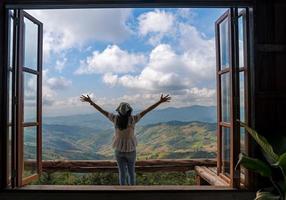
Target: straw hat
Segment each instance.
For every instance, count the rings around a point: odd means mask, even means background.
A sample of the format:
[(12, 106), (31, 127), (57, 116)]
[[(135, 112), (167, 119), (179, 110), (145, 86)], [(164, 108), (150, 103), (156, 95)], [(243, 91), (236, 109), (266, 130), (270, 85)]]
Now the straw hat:
[(121, 102), (117, 108), (116, 111), (121, 115), (125, 115), (129, 112), (132, 112), (133, 109), (132, 108), (129, 104), (125, 102)]

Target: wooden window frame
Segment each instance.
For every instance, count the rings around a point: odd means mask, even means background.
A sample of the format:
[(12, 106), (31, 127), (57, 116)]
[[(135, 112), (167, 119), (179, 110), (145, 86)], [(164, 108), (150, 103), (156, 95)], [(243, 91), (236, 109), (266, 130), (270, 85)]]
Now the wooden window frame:
[[(235, 143), (235, 141), (240, 141), (240, 127), (236, 119), (240, 119), (240, 72), (244, 72), (244, 87), (245, 123), (250, 124), (251, 111), (250, 110), (250, 69), (249, 71), (250, 63), (250, 57), (249, 55), (250, 51), (249, 28), (250, 30), (249, 21), (249, 8), (245, 8), (240, 11), (235, 9), (230, 13), (226, 13), (217, 20), (217, 22), (221, 22), (228, 17), (234, 22), (229, 23), (229, 42), (230, 46), (229, 46), (231, 54), (229, 58), (230, 62), (230, 67), (226, 69), (220, 70), (220, 46), (219, 25), (216, 25), (216, 33), (217, 37), (216, 41), (217, 79), (217, 102), (218, 126), (217, 130), (218, 140), (217, 144), (218, 146), (218, 175), (220, 176), (230, 183), (232, 187), (237, 187), (242, 186), (247, 188), (251, 187), (253, 183), (250, 177), (253, 174), (247, 170), (246, 171), (244, 183), (242, 183), (239, 170), (235, 170), (235, 165), (238, 159), (238, 156), (240, 152), (240, 143)], [(230, 73), (231, 100), (230, 101), (231, 118), (230, 123), (222, 122), (221, 115), (221, 85), (220, 80), (221, 74)], [(222, 163), (221, 153), (222, 149), (222, 138), (220, 128), (223, 127), (227, 127), (231, 129), (231, 160), (230, 162), (231, 166), (230, 170), (231, 170), (230, 176), (226, 176), (223, 174), (221, 169)], [(243, 67), (239, 67), (239, 47), (238, 19), (243, 15), (243, 55), (244, 53)], [(251, 149), (250, 137), (246, 133), (244, 143), (246, 152), (249, 153)]]
[[(8, 0), (4, 2), (7, 3), (6, 8), (24, 8), (22, 9), (31, 8), (39, 9), (48, 8), (89, 8), (106, 7), (104, 8), (111, 7), (155, 7), (153, 6), (162, 7), (172, 6), (179, 7), (196, 7), (194, 6), (203, 7), (213, 7), (211, 6), (220, 7), (250, 6), (249, 7), (253, 6), (252, 1), (240, 1), (232, 2), (231, 0), (223, 1), (215, 1), (211, 4), (210, 1), (204, 1), (200, 2), (196, 1), (179, 1), (181, 2), (174, 1), (170, 1), (166, 3), (158, 2), (156, 1), (152, 3), (145, 1), (145, 0), (137, 2), (124, 2), (124, 1), (117, 3), (113, 2), (109, 3), (105, 1), (92, 1), (86, 2), (85, 1), (86, 5), (82, 2), (74, 0), (62, 1), (63, 0), (54, 1), (51, 3), (46, 1), (45, 3), (38, 4), (37, 0), (29, 0), (24, 3), (19, 0), (12, 1)], [(1, 177), (5, 177), (3, 175), (4, 170), (1, 168)], [(7, 51), (4, 56), (4, 63), (8, 63), (5, 56)], [(4, 123), (9, 119), (7, 115), (4, 119)], [(2, 110), (4, 111), (8, 108), (3, 107)], [(250, 75), (247, 75), (247, 79), (249, 79)], [(6, 153), (6, 158), (3, 160), (7, 160), (7, 155)], [(249, 98), (250, 94), (246, 97)], [(17, 87), (18, 89), (19, 85), (18, 83)], [(245, 89), (249, 89), (246, 86)], [(5, 30), (7, 30), (7, 25)], [(20, 119), (15, 119), (18, 121)], [(3, 184), (0, 185), (3, 187)], [(2, 150), (4, 149), (6, 148), (2, 148)], [(248, 56), (248, 50), (247, 53)], [(249, 86), (249, 84), (246, 85)], [(249, 143), (248, 146), (249, 149)], [(5, 78), (4, 81), (5, 83)], [(249, 111), (249, 106), (248, 109)]]
[[(245, 121), (248, 125), (250, 120), (249, 115), (249, 77), (248, 73), (249, 61), (249, 42), (248, 38), (249, 32), (248, 23), (249, 17), (248, 12), (250, 11), (246, 8), (239, 12), (237, 8), (230, 8), (228, 12), (224, 13), (216, 22), (215, 28), (216, 34), (216, 44), (217, 88), (217, 112), (218, 116), (217, 135), (217, 147), (218, 151), (217, 162), (217, 171), (218, 175), (228, 181), (232, 187), (239, 188), (241, 183), (240, 176), (240, 169), (234, 169), (237, 162), (240, 151), (240, 127), (237, 119), (240, 119), (240, 72), (244, 72), (244, 94), (245, 116)], [(222, 121), (221, 82), (221, 76), (226, 73), (230, 73), (230, 122), (228, 123)], [(220, 60), (221, 59), (220, 55), (221, 51), (220, 46), (220, 29), (219, 25), (228, 17), (229, 59), (229, 67), (224, 69), (220, 69), (221, 65)], [(230, 128), (230, 172), (229, 176), (224, 174), (222, 170), (222, 127)], [(238, 24), (238, 20), (243, 14), (243, 48), (244, 54), (243, 67), (239, 68), (239, 63)], [(248, 135), (246, 135), (244, 143), (246, 148), (246, 153), (250, 152), (250, 147)], [(247, 171), (245, 183), (245, 187), (250, 185), (249, 175)]]
[[(7, 77), (7, 109), (8, 107), (7, 116), (7, 162), (6, 164), (7, 168), (6, 185), (10, 186), (13, 185), (13, 181), (14, 171), (13, 167), (14, 161), (13, 156), (15, 153), (14, 144), (13, 146), (14, 136), (14, 131), (15, 133), (14, 126), (14, 116), (13, 114), (15, 110), (14, 103), (14, 99), (15, 91), (14, 93), (15, 81), (14, 73), (15, 69), (15, 42), (14, 44), (15, 38), (15, 16), (9, 11), (8, 10), (6, 14), (7, 16), (7, 31), (9, 31), (9, 34), (7, 34), (7, 51), (8, 49), (7, 56), (7, 66), (8, 70)], [(9, 144), (9, 130), (11, 127), (11, 144)], [(13, 29), (13, 34), (12, 38), (11, 38), (10, 31), (11, 25)], [(11, 145), (11, 158), (9, 155), (9, 145)], [(10, 50), (12, 47), (12, 55), (10, 54)], [(10, 110), (8, 109), (11, 109), (12, 116), (10, 116)], [(13, 23), (12, 25), (10, 19), (13, 19)], [(11, 40), (12, 40), (12, 44), (11, 46), (9, 41)], [(12, 56), (12, 63), (10, 63), (10, 60)], [(12, 73), (12, 77), (10, 77), (10, 73)], [(11, 81), (12, 85), (10, 85), (10, 81)], [(9, 166), (9, 161), (10, 163), (10, 169)], [(11, 177), (8, 176), (11, 174)], [(11, 94), (11, 98), (10, 100), (10, 96)], [(9, 79), (11, 78), (12, 80)], [(11, 122), (10, 120), (11, 117)]]
[[(42, 53), (43, 27), (42, 23), (27, 13), (22, 10), (18, 9), (14, 11), (18, 21), (18, 25), (17, 29), (18, 39), (17, 52), (18, 58), (16, 66), (17, 70), (17, 87), (16, 91), (17, 95), (17, 116), (16, 125), (17, 129), (16, 138), (16, 153), (17, 151), (16, 162), (17, 175), (15, 183), (17, 187), (25, 185), (34, 180), (38, 178), (42, 171), (42, 119)], [(24, 56), (24, 27), (24, 17), (38, 25), (37, 58), (37, 69), (35, 70), (29, 68), (23, 64)], [(36, 122), (24, 122), (24, 93), (23, 77), (24, 73), (35, 75), (37, 78), (37, 89), (36, 93), (37, 97), (36, 99), (37, 103), (36, 107), (37, 113), (37, 117)], [(36, 127), (36, 159), (37, 173), (23, 178), (24, 162), (24, 131), (25, 127)]]
[[(230, 18), (230, 11), (228, 10), (220, 17), (219, 17), (215, 23), (216, 47), (216, 78), (217, 84), (216, 82), (217, 92), (217, 120), (218, 118), (217, 125), (217, 174), (223, 178), (225, 180), (229, 182), (230, 178), (222, 174), (222, 127), (230, 128), (232, 123), (228, 122), (223, 122), (222, 119), (222, 110), (221, 112), (222, 107), (221, 94), (222, 96), (221, 89), (221, 77), (223, 74), (230, 73), (230, 65), (229, 67), (222, 70), (221, 69), (221, 55), (220, 34), (219, 27), (222, 22), (228, 18)], [(228, 20), (228, 32), (229, 34), (230, 24), (230, 20)], [(229, 40), (230, 40), (230, 36), (228, 35)]]
[[(239, 72), (237, 73), (244, 72), (244, 107), (245, 105), (244, 112), (245, 110), (244, 115), (245, 123), (249, 125), (250, 125), (251, 121), (250, 114), (250, 104), (251, 100), (250, 89), (250, 44), (249, 36), (250, 38), (249, 30), (250, 32), (249, 23), (249, 9), (242, 9), (238, 14), (237, 18), (239, 19), (239, 17), (243, 17), (243, 50), (244, 54), (243, 67), (239, 67)], [(253, 184), (251, 178), (253, 175), (253, 173), (246, 169), (245, 174), (246, 172), (245, 177), (244, 183), (243, 183), (246, 188), (250, 188)], [(251, 143), (249, 134), (245, 134), (244, 146), (247, 154), (251, 154)], [(241, 135), (240, 130), (239, 131), (239, 135)]]

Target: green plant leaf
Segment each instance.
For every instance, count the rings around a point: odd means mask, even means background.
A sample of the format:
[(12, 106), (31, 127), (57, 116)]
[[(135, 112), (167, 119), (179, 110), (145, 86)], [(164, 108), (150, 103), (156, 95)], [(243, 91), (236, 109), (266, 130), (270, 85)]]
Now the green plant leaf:
[(269, 165), (268, 165), (264, 162), (258, 159), (253, 158), (249, 157), (242, 153), (240, 153), (239, 158), (239, 160), (236, 166), (236, 169), (240, 163), (242, 165), (246, 168), (260, 174), (262, 176), (266, 177), (270, 177), (271, 175), (271, 169)]
[(278, 161), (279, 157), (273, 150), (272, 146), (269, 144), (265, 137), (264, 137), (260, 135), (253, 129), (248, 126), (244, 123), (240, 121), (240, 125), (246, 129), (247, 131), (252, 137), (260, 146), (265, 154), (266, 157), (269, 163), (272, 164), (276, 163)]
[(282, 168), (285, 173), (286, 171), (286, 152), (281, 155), (279, 157), (277, 162), (273, 164), (273, 166)]
[[(284, 192), (286, 192), (286, 152), (281, 155), (279, 157), (278, 161), (276, 163), (272, 164), (272, 166), (277, 167), (279, 167), (281, 170), (284, 177), (284, 183), (282, 187)], [(286, 199), (286, 195), (285, 193), (285, 197)]]
[(280, 200), (280, 196), (275, 195), (270, 192), (264, 191), (259, 190), (256, 194), (256, 196), (255, 200)]

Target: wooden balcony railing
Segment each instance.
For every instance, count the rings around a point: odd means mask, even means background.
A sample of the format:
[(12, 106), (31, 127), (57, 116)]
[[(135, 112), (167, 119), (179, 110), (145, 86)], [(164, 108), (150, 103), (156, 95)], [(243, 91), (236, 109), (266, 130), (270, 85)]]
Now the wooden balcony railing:
[[(42, 167), (44, 172), (76, 172), (80, 173), (101, 172), (118, 172), (116, 161), (114, 160), (44, 160), (42, 163)], [(194, 166), (203, 166), (212, 167), (216, 166), (216, 159), (155, 159), (153, 160), (141, 160), (136, 162), (136, 171), (139, 172), (185, 172), (190, 170), (194, 170)], [(25, 160), (25, 168), (34, 167), (36, 161), (29, 160)]]

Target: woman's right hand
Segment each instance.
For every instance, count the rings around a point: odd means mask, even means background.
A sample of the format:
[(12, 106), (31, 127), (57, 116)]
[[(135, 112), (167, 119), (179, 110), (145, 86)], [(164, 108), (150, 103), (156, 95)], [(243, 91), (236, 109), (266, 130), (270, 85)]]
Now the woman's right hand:
[(90, 97), (89, 96), (89, 95), (84, 96), (86, 95), (82, 95), (80, 98), (81, 101), (83, 102), (87, 102), (91, 103), (92, 101)]
[(162, 94), (159, 101), (160, 103), (169, 102), (170, 102), (171, 98), (169, 95), (169, 94), (165, 96)]

